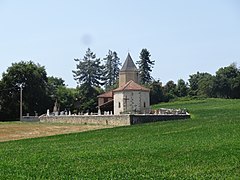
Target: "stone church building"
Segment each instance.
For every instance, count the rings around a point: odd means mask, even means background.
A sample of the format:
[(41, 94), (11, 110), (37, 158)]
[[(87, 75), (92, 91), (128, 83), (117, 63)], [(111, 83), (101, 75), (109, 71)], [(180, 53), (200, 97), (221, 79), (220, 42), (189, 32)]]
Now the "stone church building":
[(127, 57), (120, 71), (119, 76), (119, 86), (118, 88), (108, 92), (102, 94), (98, 96), (98, 108), (102, 113), (105, 111), (110, 111), (114, 113), (114, 115), (125, 114), (137, 114), (148, 113), (150, 110), (150, 90), (138, 84), (139, 82), (139, 77), (138, 70), (135, 65), (129, 53), (128, 53)]

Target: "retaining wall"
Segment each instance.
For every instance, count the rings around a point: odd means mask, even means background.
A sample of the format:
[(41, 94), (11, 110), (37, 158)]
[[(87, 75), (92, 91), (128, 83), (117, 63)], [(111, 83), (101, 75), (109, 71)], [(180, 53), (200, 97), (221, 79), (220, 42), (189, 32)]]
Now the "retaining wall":
[(143, 115), (91, 115), (61, 116), (42, 116), (39, 118), (40, 122), (61, 123), (83, 124), (92, 124), (105, 125), (122, 126), (138, 124), (143, 123), (147, 123), (161, 121), (184, 119), (190, 118), (190, 114), (170, 115), (171, 114), (165, 115), (161, 115), (149, 114), (145, 115), (141, 114)]
[(40, 117), (40, 122), (62, 123), (83, 124), (91, 124), (104, 125), (123, 126), (130, 125), (129, 115), (78, 115), (74, 116), (74, 115), (72, 116), (44, 116)]

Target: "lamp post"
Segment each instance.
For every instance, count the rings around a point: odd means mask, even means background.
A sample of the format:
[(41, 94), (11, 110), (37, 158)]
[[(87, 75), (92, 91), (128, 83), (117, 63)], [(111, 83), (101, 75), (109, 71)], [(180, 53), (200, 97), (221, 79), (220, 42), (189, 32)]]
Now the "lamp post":
[(20, 121), (22, 121), (22, 93), (23, 87), (22, 89), (22, 84), (20, 84)]

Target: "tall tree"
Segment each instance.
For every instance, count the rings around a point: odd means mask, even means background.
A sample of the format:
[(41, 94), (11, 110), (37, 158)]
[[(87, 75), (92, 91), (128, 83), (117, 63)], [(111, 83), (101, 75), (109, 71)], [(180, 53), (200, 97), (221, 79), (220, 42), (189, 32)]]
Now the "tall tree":
[(140, 80), (142, 84), (147, 84), (151, 82), (152, 78), (150, 74), (151, 71), (152, 73), (152, 69), (155, 61), (154, 60), (150, 60), (150, 56), (151, 56), (149, 51), (146, 49), (142, 49), (141, 53), (140, 51), (140, 57), (139, 55), (140, 60), (138, 62), (137, 60), (138, 67), (139, 65), (139, 70)]
[(1, 111), (7, 119), (14, 119), (19, 117), (19, 93), (20, 95), (19, 85), (22, 84), (23, 86), (23, 114), (30, 113), (30, 115), (34, 115), (34, 112), (38, 112), (39, 115), (45, 112), (49, 106), (51, 100), (46, 92), (47, 80), (47, 75), (44, 67), (34, 63), (32, 61), (26, 62), (22, 61), (18, 63), (13, 63), (2, 76), (0, 96), (1, 102)]
[(240, 72), (238, 68), (237, 69), (236, 64), (231, 64), (231, 65), (219, 69), (216, 73), (215, 85), (216, 89), (215, 88), (217, 97), (226, 98), (234, 98), (235, 95), (234, 90), (238, 89), (238, 85), (235, 83), (238, 82), (238, 77)]
[[(208, 80), (212, 80), (212, 75), (208, 73), (204, 73), (196, 72), (198, 73), (189, 76), (189, 84), (190, 88), (189, 95), (194, 96), (202, 95), (205, 96), (205, 94), (208, 98), (208, 94), (209, 95), (213, 93), (209, 91), (213, 91), (209, 88), (213, 88), (213, 85), (209, 84), (212, 83)], [(208, 81), (210, 82), (207, 82)]]
[(166, 101), (168, 101), (175, 98), (177, 95), (177, 85), (173, 82), (175, 81), (169, 80), (171, 81), (168, 81), (164, 87), (164, 95), (166, 99)]
[(119, 66), (121, 65), (120, 60), (120, 59), (115, 51), (113, 53), (110, 49), (109, 51), (105, 58), (104, 57), (105, 62), (105, 66), (104, 71), (106, 81), (105, 85), (105, 89), (110, 90), (108, 89), (112, 89), (117, 82), (119, 74), (120, 69)]
[(103, 79), (103, 68), (104, 68), (101, 64), (100, 58), (96, 58), (96, 54), (95, 54), (88, 48), (85, 55), (83, 59), (74, 59), (74, 60), (79, 63), (76, 65), (76, 69), (75, 71), (71, 71), (73, 72), (74, 80), (76, 80), (78, 84), (85, 84), (92, 87), (94, 86), (97, 87), (104, 84), (102, 81)]
[(179, 97), (183, 97), (187, 96), (188, 92), (187, 82), (186, 84), (185, 81), (183, 79), (179, 79), (177, 85), (177, 96)]
[(102, 66), (99, 58), (96, 58), (96, 55), (88, 48), (85, 55), (83, 59), (74, 59), (77, 63), (78, 61), (77, 67), (76, 65), (77, 70), (73, 71), (72, 70), (74, 78), (80, 86), (80, 87), (76, 88), (78, 89), (78, 97), (77, 97), (79, 101), (79, 110), (82, 111), (95, 111), (96, 109), (97, 97), (98, 93), (97, 89), (99, 86), (104, 84), (103, 79), (104, 81), (103, 75), (103, 71), (104, 67)]
[(154, 81), (150, 83), (148, 87), (150, 90), (150, 102), (151, 106), (153, 104), (155, 104), (165, 101), (165, 98), (163, 94), (163, 90), (162, 83), (158, 80), (156, 81)]

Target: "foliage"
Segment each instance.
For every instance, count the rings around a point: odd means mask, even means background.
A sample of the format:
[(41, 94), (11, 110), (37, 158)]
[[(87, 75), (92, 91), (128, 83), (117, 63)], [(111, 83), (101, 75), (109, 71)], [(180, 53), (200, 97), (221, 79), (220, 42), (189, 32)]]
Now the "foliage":
[(30, 113), (30, 115), (34, 115), (36, 111), (39, 115), (40, 114), (44, 113), (51, 102), (51, 100), (46, 92), (47, 84), (47, 75), (44, 67), (39, 65), (40, 64), (35, 64), (31, 61), (27, 62), (22, 61), (18, 63), (13, 63), (11, 67), (10, 66), (4, 74), (3, 72), (2, 79), (0, 84), (1, 92), (0, 90), (1, 102), (1, 117), (9, 119), (15, 119), (19, 117), (19, 102), (20, 92), (19, 85), (22, 84), (23, 86), (23, 114)]
[(104, 73), (105, 81), (105, 89), (108, 90), (112, 89), (116, 86), (119, 74), (120, 69), (119, 68), (120, 64), (121, 66), (120, 59), (115, 51), (113, 53), (110, 49), (109, 51), (105, 58), (104, 57), (105, 63)]
[(171, 80), (167, 82), (164, 87), (164, 95), (166, 99), (166, 101), (168, 101), (177, 97), (177, 86), (174, 82), (174, 81)]
[(159, 81), (154, 81), (150, 83), (148, 87), (150, 90), (150, 102), (151, 106), (153, 104), (155, 104), (165, 101), (165, 96), (164, 98), (162, 83), (158, 80)]
[(67, 110), (68, 111), (70, 110), (72, 113), (75, 109), (75, 103), (77, 95), (77, 90), (74, 88), (68, 88), (64, 86), (60, 86), (57, 90), (56, 95), (57, 95), (57, 99), (59, 111), (63, 111)]
[(104, 68), (101, 64), (100, 59), (96, 58), (96, 55), (88, 48), (84, 57), (82, 60), (78, 59), (74, 59), (80, 64), (77, 64), (77, 69), (76, 71), (72, 71), (74, 75), (74, 79), (81, 85), (77, 88), (77, 96), (76, 98), (78, 102), (75, 104), (77, 107), (79, 111), (90, 112), (96, 111), (97, 101), (97, 97), (98, 93), (97, 88), (104, 84), (103, 79), (104, 81), (103, 74), (103, 68)]
[(76, 106), (78, 112), (88, 112), (88, 113), (92, 112), (96, 112), (97, 110), (97, 96), (102, 92), (100, 88), (97, 88), (89, 86), (87, 84), (83, 84), (79, 87), (77, 87), (77, 103), (75, 104), (75, 108)]
[(142, 84), (147, 84), (151, 82), (152, 78), (150, 74), (151, 71), (152, 73), (152, 69), (155, 61), (151, 60), (150, 61), (150, 56), (151, 56), (149, 51), (146, 49), (142, 49), (142, 51), (140, 53), (140, 57), (139, 57), (140, 59), (137, 63), (139, 67), (139, 72), (140, 80)]
[(104, 84), (102, 81), (103, 79), (103, 67), (99, 58), (96, 58), (96, 55), (88, 48), (85, 55), (83, 59), (74, 59), (74, 60), (79, 63), (76, 65), (76, 69), (75, 71), (71, 71), (73, 72), (74, 80), (76, 80), (80, 85), (83, 84), (90, 86), (94, 86), (97, 87)]
[(186, 82), (182, 79), (179, 79), (177, 85), (176, 89), (177, 87), (177, 96), (180, 97), (184, 97), (188, 95), (188, 90), (187, 83), (184, 83)]
[(231, 65), (227, 67), (221, 68), (216, 72), (216, 78), (215, 82), (216, 86), (215, 87), (216, 95), (217, 97), (228, 98), (240, 98), (240, 91), (238, 91), (240, 88), (240, 83), (239, 79), (240, 73), (239, 69), (237, 68), (235, 64), (231, 64)]
[[(58, 107), (59, 107), (61, 102), (60, 101), (59, 93), (57, 93), (59, 88), (63, 87), (65, 86), (64, 81), (62, 78), (59, 78), (51, 76), (49, 78), (48, 76), (47, 87), (47, 93), (50, 98), (51, 96), (51, 106), (52, 108), (55, 104)], [(60, 109), (56, 109), (58, 110)]]
[(205, 100), (195, 100), (182, 102), (164, 103), (154, 106), (156, 108), (164, 107), (175, 108), (186, 108), (191, 112), (192, 119), (186, 120), (170, 121), (145, 124), (79, 133), (41, 138), (30, 139), (0, 143), (0, 179), (238, 179), (240, 175), (239, 167), (240, 165), (239, 141), (240, 137), (240, 114), (239, 110), (240, 104), (240, 100), (207, 99)]

